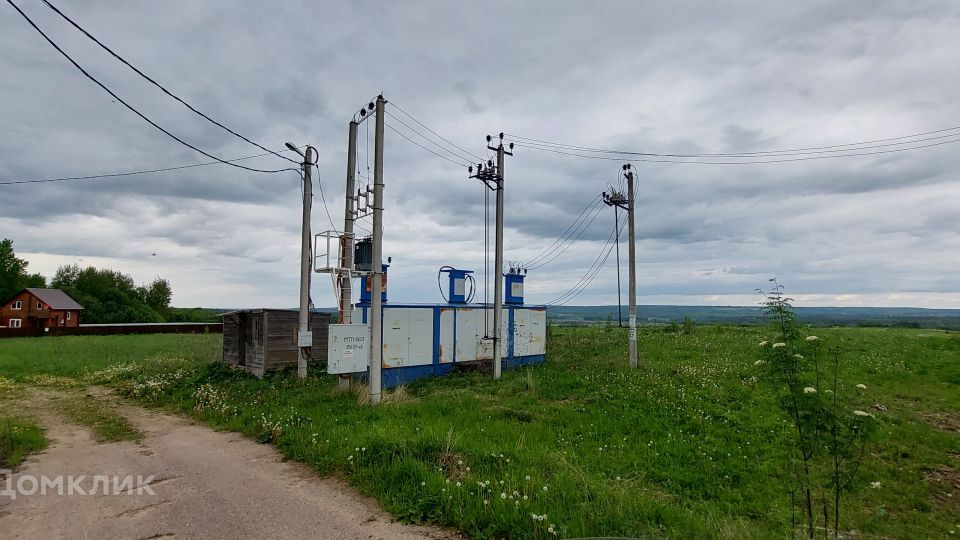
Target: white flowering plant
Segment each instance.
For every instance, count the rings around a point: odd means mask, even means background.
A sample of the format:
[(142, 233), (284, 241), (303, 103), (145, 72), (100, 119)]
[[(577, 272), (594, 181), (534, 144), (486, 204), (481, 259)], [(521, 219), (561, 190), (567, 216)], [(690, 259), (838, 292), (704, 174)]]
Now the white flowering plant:
[(782, 285), (773, 278), (774, 288), (769, 291), (762, 291), (764, 312), (772, 322), (774, 337), (760, 344), (761, 357), (754, 365), (761, 373), (760, 378), (775, 390), (781, 410), (793, 426), (793, 444), (789, 457), (789, 488), (795, 530), (798, 506), (804, 518), (803, 526), (811, 539), (822, 533), (825, 537), (834, 536), (839, 538), (841, 498), (851, 488), (870, 437), (875, 430), (876, 418), (853, 405), (844, 391), (849, 386), (857, 389), (855, 398), (865, 398), (866, 385), (859, 383), (854, 387), (843, 384), (840, 379), (840, 351), (835, 349), (830, 354), (830, 361), (825, 361), (820, 338), (814, 335), (803, 336), (790, 298), (785, 296)]

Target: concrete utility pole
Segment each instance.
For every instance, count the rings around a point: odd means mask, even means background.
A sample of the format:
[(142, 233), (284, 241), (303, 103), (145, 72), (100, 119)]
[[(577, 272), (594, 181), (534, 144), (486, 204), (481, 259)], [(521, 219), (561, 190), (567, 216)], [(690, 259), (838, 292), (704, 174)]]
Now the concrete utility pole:
[(624, 168), (628, 182), (627, 202), (628, 206), (628, 226), (629, 248), (628, 252), (629, 262), (629, 348), (630, 368), (638, 368), (636, 334), (636, 279), (635, 256), (635, 231), (634, 177), (630, 164), (625, 164)]
[(619, 243), (620, 243), (619, 214), (619, 209), (628, 210), (627, 200), (622, 193), (616, 190), (611, 187), (610, 191), (602, 193), (603, 201), (606, 205), (613, 207), (615, 215), (616, 254), (617, 266), (617, 284), (618, 306), (618, 327), (622, 327), (622, 312), (621, 289), (620, 264)]
[(383, 283), (382, 254), (382, 232), (383, 190), (384, 112), (385, 101), (382, 95), (378, 95), (376, 102), (374, 181), (374, 197), (372, 227), (372, 261), (370, 318), (371, 338), (371, 351), (369, 375), (370, 400), (371, 404), (377, 404), (381, 402), (382, 334), (382, 287)]
[[(313, 163), (311, 159), (313, 147), (307, 146), (303, 155), (302, 169), (303, 173), (303, 197), (300, 291), (298, 342), (298, 378), (303, 379), (307, 377), (307, 352), (312, 346), (312, 333), (309, 329), (309, 314), (310, 282), (312, 267), (311, 238), (311, 223), (312, 189), (311, 171)], [(288, 143), (288, 147), (294, 146)]]
[(504, 198), (504, 164), (506, 155), (512, 155), (512, 153), (505, 150), (503, 144), (503, 133), (500, 132), (498, 146), (494, 148), (488, 144), (488, 148), (497, 152), (497, 164), (496, 175), (497, 179), (496, 202), (495, 262), (494, 310), (493, 369), (493, 379), (501, 379), (502, 363), (501, 345), (502, 335), (502, 317), (503, 299), (505, 292), (503, 288), (503, 220)]
[[(339, 323), (344, 324), (352, 324), (352, 273), (354, 262), (354, 212), (355, 206), (354, 195), (356, 171), (357, 136), (358, 123), (352, 120), (349, 125), (348, 155), (343, 238), (341, 242), (341, 249), (340, 266), (345, 269), (339, 276), (340, 297), (339, 302)], [(350, 374), (342, 374), (339, 378), (338, 385), (340, 389), (349, 389), (351, 378)]]

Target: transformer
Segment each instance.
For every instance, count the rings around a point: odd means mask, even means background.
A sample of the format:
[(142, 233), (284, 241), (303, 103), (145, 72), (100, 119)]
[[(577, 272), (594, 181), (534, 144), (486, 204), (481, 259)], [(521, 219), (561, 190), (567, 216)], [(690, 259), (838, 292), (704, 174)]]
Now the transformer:
[(505, 274), (505, 279), (504, 302), (510, 305), (523, 305), (523, 286), (525, 275), (520, 273), (518, 269), (511, 269), (510, 273)]
[[(362, 281), (363, 285), (360, 292), (360, 299), (359, 303), (362, 305), (368, 305), (371, 303), (372, 293), (372, 276), (363, 276)], [(387, 302), (387, 284), (388, 282), (387, 275), (389, 264), (382, 264), (382, 294), (381, 298), (382, 302)]]
[[(438, 275), (444, 273), (448, 273), (448, 293), (446, 300), (451, 304), (465, 304), (471, 301), (475, 288), (475, 283), (472, 275), (473, 271), (453, 268), (454, 267), (444, 266), (439, 270)], [(467, 290), (467, 282), (470, 281), (470, 291)]]

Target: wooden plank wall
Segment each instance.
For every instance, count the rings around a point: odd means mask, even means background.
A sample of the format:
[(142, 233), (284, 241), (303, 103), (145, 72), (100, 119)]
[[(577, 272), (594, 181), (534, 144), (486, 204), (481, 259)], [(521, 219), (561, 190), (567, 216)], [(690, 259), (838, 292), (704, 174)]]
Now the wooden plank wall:
[[(266, 311), (266, 317), (264, 347), (265, 354), (263, 368), (265, 372), (279, 371), (288, 367), (296, 367), (298, 358), (297, 351), (296, 334), (299, 323), (299, 314), (295, 311)], [(313, 333), (313, 343), (311, 364), (325, 365), (327, 352), (328, 328), (330, 321), (330, 313), (313, 313), (311, 317), (311, 329)]]

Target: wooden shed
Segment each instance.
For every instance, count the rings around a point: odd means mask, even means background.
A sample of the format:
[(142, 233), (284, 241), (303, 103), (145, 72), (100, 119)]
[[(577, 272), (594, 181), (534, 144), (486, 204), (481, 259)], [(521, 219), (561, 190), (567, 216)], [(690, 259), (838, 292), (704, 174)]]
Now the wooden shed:
[[(234, 311), (222, 314), (223, 322), (223, 362), (243, 369), (261, 378), (267, 373), (283, 370), (288, 367), (296, 368), (298, 360), (297, 345), (297, 333), (299, 322), (299, 314), (297, 310), (289, 309), (272, 309), (260, 308)], [(310, 322), (310, 329), (313, 334), (312, 355), (309, 364), (326, 366), (328, 330), (331, 313), (312, 312)]]

